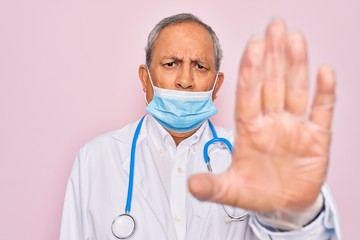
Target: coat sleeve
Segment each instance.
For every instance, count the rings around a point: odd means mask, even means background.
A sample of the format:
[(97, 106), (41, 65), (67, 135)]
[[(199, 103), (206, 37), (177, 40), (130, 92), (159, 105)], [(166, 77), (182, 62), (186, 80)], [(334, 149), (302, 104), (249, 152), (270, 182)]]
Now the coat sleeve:
[(87, 212), (88, 188), (88, 184), (86, 166), (86, 157), (85, 148), (82, 148), (76, 158), (68, 181), (67, 186), (64, 203), (60, 233), (60, 240), (91, 240), (90, 230), (89, 225), (87, 219)]
[(267, 239), (278, 240), (282, 239), (295, 240), (301, 240), (305, 239), (310, 240), (341, 240), (339, 222), (338, 215), (334, 199), (328, 187), (324, 185), (321, 190), (324, 200), (325, 208), (316, 219), (309, 224), (302, 228), (298, 230), (282, 232), (277, 232), (269, 228), (264, 225), (256, 218), (255, 214), (251, 216), (250, 223), (252, 230), (256, 236), (260, 239)]

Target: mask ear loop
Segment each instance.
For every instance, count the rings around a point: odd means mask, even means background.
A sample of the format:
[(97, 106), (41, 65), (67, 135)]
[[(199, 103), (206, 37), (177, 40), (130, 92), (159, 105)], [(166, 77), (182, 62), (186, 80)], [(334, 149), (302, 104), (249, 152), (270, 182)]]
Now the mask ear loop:
[(154, 85), (152, 79), (149, 69), (147, 67), (147, 71), (150, 81), (150, 82), (154, 90)]
[(219, 72), (218, 73), (217, 71), (216, 76), (213, 87), (212, 88), (210, 91), (211, 91), (211, 98), (213, 102), (213, 97), (212, 97), (216, 84), (217, 84)]
[[(154, 93), (154, 87), (150, 73), (149, 68), (145, 68), (147, 69), (147, 71), (150, 81), (153, 91), (153, 95)], [(147, 107), (149, 104), (148, 100), (147, 102), (146, 94), (145, 95), (145, 100)]]
[(214, 84), (211, 90), (213, 92), (217, 83), (218, 79), (219, 72), (216, 73), (216, 77), (214, 83)]

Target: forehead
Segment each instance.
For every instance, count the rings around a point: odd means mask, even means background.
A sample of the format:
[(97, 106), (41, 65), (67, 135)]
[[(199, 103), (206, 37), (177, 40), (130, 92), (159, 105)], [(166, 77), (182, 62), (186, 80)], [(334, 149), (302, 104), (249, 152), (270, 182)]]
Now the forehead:
[(201, 25), (197, 23), (191, 22), (183, 22), (165, 27), (160, 33), (158, 37), (155, 42), (153, 50), (154, 57), (156, 55), (173, 54), (199, 55), (198, 57), (214, 58), (212, 59), (215, 60), (214, 44), (211, 36), (209, 32)]

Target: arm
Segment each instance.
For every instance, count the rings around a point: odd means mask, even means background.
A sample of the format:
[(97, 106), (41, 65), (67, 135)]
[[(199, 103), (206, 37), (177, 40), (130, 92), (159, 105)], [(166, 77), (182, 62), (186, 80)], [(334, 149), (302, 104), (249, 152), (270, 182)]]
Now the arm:
[[(311, 110), (307, 112), (309, 93), (307, 51), (305, 39), (300, 33), (288, 33), (284, 21), (277, 20), (270, 23), (264, 39), (251, 39), (246, 48), (241, 62), (237, 90), (235, 119), (236, 129), (233, 160), (229, 169), (220, 175), (204, 174), (193, 176), (189, 181), (190, 191), (198, 198), (202, 200), (208, 200), (248, 209), (254, 212), (265, 212), (273, 216), (285, 216), (284, 213), (303, 213), (316, 202), (325, 179), (328, 166), (331, 136), (330, 131), (335, 95), (335, 74), (329, 66), (323, 66), (319, 69), (317, 77), (317, 86)], [(312, 222), (321, 221), (323, 212)], [(328, 202), (326, 198), (325, 207)]]

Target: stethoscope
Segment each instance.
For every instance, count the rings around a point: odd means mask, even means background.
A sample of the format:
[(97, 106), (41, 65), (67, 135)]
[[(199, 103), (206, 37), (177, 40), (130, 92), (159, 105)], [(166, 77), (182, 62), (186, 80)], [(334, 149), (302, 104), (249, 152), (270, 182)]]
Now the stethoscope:
[[(134, 134), (131, 147), (130, 164), (129, 178), (127, 198), (125, 209), (125, 213), (119, 215), (113, 220), (111, 228), (113, 234), (116, 238), (121, 239), (126, 239), (132, 236), (135, 231), (136, 227), (136, 223), (134, 218), (130, 215), (133, 189), (134, 169), (135, 161), (136, 145), (143, 121), (145, 116), (142, 117), (137, 126)], [(212, 132), (213, 138), (207, 142), (204, 147), (203, 154), (206, 165), (209, 172), (213, 172), (210, 162), (210, 158), (208, 154), (208, 149), (211, 144), (218, 142), (224, 143), (232, 154), (233, 150), (233, 146), (227, 139), (218, 137), (215, 129), (212, 123), (208, 119), (209, 126)], [(222, 205), (224, 210), (228, 217), (227, 222), (243, 221), (247, 219), (249, 215), (248, 212), (245, 212), (239, 216), (234, 216)]]

